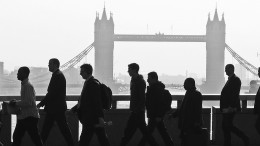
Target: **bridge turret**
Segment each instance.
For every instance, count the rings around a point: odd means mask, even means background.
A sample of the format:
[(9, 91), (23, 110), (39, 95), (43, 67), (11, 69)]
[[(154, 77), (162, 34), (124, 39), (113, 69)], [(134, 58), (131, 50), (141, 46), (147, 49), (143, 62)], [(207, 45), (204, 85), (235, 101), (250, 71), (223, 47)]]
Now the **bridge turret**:
[(210, 18), (210, 14), (209, 12), (208, 17), (207, 23), (206, 27), (210, 26), (211, 22), (212, 23)]
[(104, 7), (101, 20), (107, 20), (107, 17), (105, 7)]
[(114, 27), (113, 15), (112, 11), (111, 13), (110, 11), (110, 16), (109, 21), (112, 27), (113, 25)]
[(94, 39), (95, 45), (94, 43), (95, 49), (95, 77), (99, 79), (101, 81), (107, 83), (112, 83), (113, 81), (113, 60), (114, 42), (114, 38), (113, 40), (114, 34), (114, 24), (111, 14), (109, 21), (107, 18), (106, 11), (105, 7), (104, 7), (101, 19), (100, 20), (97, 16), (96, 18), (95, 25)]
[(213, 21), (219, 21), (219, 19), (217, 9), (215, 9), (215, 13), (214, 16)]
[(224, 13), (222, 15), (222, 20), (220, 21), (224, 24), (222, 25), (225, 25)]
[(220, 22), (218, 15), (217, 9), (215, 9), (214, 17), (212, 21), (210, 20), (210, 16), (208, 17), (208, 21), (206, 27), (206, 63), (206, 85), (204, 90), (206, 90), (203, 92), (210, 93), (220, 93), (225, 81), (224, 78), (224, 74), (225, 46), (225, 27), (226, 29), (224, 18), (223, 16), (221, 21)]

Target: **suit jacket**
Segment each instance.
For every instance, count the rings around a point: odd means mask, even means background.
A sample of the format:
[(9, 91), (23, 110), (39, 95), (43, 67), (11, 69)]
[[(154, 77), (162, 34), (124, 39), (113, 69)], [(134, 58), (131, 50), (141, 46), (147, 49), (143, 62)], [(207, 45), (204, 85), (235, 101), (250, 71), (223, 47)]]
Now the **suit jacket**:
[(237, 109), (237, 111), (241, 111), (240, 101), (239, 97), (241, 85), (241, 82), (239, 78), (234, 74), (233, 76), (229, 77), (228, 81), (226, 83), (221, 92), (220, 101), (220, 109), (222, 112), (224, 108), (232, 107)]
[(183, 132), (192, 132), (195, 130), (196, 130), (202, 126), (202, 95), (199, 91), (195, 90), (187, 90), (185, 94), (184, 98), (180, 107), (181, 108), (177, 110), (177, 115), (179, 119), (178, 121), (178, 125), (179, 129)]
[(40, 103), (41, 106), (45, 106), (44, 110), (48, 113), (54, 114), (58, 113), (62, 113), (66, 111), (67, 110), (66, 97), (66, 80), (62, 72), (59, 69), (54, 72), (53, 73), (48, 87), (46, 96), (45, 97)]
[(133, 78), (133, 77), (131, 78), (130, 87), (130, 110), (135, 113), (142, 112), (146, 111), (145, 110), (145, 98), (146, 82), (144, 80), (142, 75), (138, 75), (137, 77)]
[(104, 115), (102, 106), (101, 95), (101, 91), (100, 86), (97, 80), (92, 77), (87, 81), (85, 81), (78, 104), (73, 107), (73, 110), (77, 109), (76, 110), (78, 114), (78, 117), (80, 121), (83, 125), (92, 126), (99, 123), (98, 118), (100, 117), (104, 118)]
[(254, 109), (254, 113), (260, 115), (260, 86), (255, 97)]

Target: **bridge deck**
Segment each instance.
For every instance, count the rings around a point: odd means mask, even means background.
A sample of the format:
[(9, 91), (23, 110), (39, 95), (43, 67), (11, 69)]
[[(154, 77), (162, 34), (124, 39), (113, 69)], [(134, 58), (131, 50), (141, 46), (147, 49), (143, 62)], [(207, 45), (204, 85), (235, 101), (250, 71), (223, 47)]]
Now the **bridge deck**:
[(204, 35), (131, 35), (115, 34), (114, 37), (114, 41), (126, 41), (149, 42), (205, 42), (206, 40), (206, 36)]

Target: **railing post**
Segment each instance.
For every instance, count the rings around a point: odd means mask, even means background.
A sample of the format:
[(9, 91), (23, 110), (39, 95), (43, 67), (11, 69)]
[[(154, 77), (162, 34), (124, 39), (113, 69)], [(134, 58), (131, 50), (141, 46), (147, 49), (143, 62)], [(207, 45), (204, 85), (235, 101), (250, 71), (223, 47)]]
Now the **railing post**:
[(118, 101), (114, 100), (112, 102), (112, 109), (116, 109), (117, 107), (117, 102)]
[(177, 108), (178, 110), (181, 105), (182, 100), (177, 100)]
[(242, 100), (242, 111), (246, 109), (247, 107), (247, 100)]

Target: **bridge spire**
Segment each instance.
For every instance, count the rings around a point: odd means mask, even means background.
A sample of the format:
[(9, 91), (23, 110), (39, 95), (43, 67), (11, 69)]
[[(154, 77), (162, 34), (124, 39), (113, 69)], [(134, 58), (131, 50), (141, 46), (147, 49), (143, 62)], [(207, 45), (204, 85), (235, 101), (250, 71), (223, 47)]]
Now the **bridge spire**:
[(218, 12), (217, 13), (217, 9), (216, 7), (214, 16), (213, 21), (219, 21)]
[(101, 20), (107, 20), (106, 9), (105, 8), (105, 4), (104, 7)]
[(224, 13), (222, 14), (222, 18), (221, 22), (225, 24)]
[(210, 13), (208, 13), (208, 14), (207, 26), (210, 25), (211, 21), (210, 17)]

